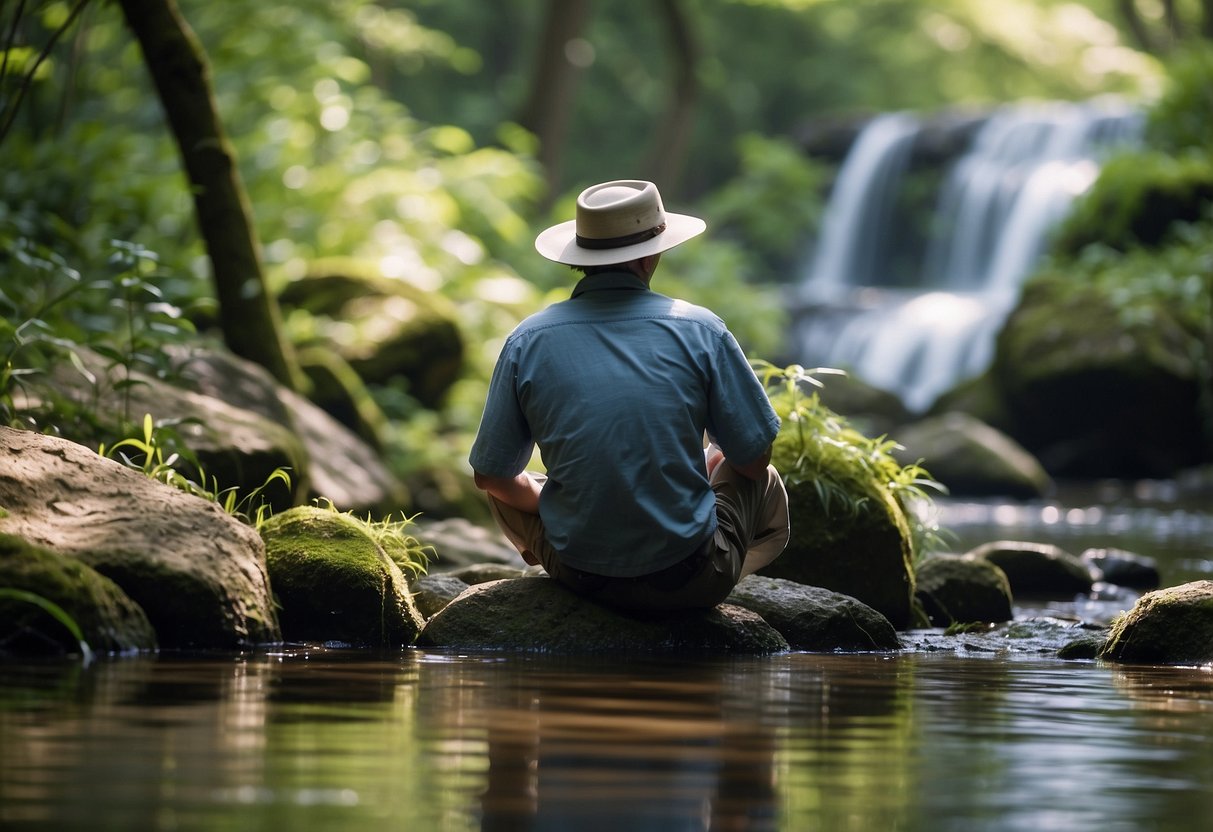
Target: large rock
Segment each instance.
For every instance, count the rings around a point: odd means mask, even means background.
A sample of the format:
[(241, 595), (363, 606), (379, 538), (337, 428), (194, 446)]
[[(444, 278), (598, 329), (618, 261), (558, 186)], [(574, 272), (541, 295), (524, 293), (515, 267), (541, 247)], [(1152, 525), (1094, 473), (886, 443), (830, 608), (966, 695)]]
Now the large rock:
[(1099, 577), (1087, 563), (1056, 545), (1032, 542), (1008, 541), (992, 541), (973, 548), (966, 556), (991, 562), (1005, 573), (1013, 594), (1037, 598), (1071, 598), (1075, 595), (1089, 593)]
[[(279, 485), (266, 489), (263, 496), (277, 507), (287, 507), (295, 501), (294, 491), (309, 482), (308, 454), (297, 435), (278, 418), (285, 418), (279, 406), (271, 416), (192, 389), (183, 377), (174, 377), (175, 384), (117, 363), (80, 346), (75, 350), (82, 372), (66, 361), (59, 365), (49, 375), (33, 379), (18, 402), (18, 410), (36, 410), (54, 402), (55, 411), (78, 410), (92, 414), (88, 420), (57, 419), (55, 423), (67, 438), (95, 447), (101, 442), (129, 434), (130, 424), (139, 424), (148, 413), (157, 424), (168, 425), (196, 460), (201, 472), (183, 458), (175, 464), (182, 475), (207, 489), (236, 487), (245, 493), (267, 482), (276, 469), (289, 469), (295, 489), (289, 491)], [(231, 378), (226, 386), (237, 398), (255, 398), (241, 378)]]
[(870, 607), (846, 595), (781, 579), (750, 575), (740, 581), (725, 602), (750, 610), (759, 615), (785, 638), (792, 649), (819, 652), (844, 651), (881, 651), (898, 649), (900, 644), (895, 630), (885, 617)]
[(1028, 499), (1044, 496), (1053, 488), (1051, 478), (1034, 456), (1008, 436), (974, 417), (960, 412), (953, 412), (921, 420), (899, 429), (895, 438), (904, 447), (893, 454), (904, 465), (920, 462), (938, 482), (947, 487), (951, 496), (1001, 496), (1014, 499)]
[(439, 294), (421, 290), (404, 281), (389, 279), (357, 261), (337, 259), (315, 263), (309, 275), (288, 285), (278, 299), (285, 308), (300, 308), (317, 316), (316, 332), (322, 344), (335, 350), (367, 384), (386, 384), (403, 379), (410, 395), (426, 406), (437, 406), (461, 372), (464, 348), (454, 306)]
[(916, 594), (931, 623), (936, 626), (949, 626), (956, 623), (997, 622), (1009, 621), (1013, 618), (1011, 586), (1003, 570), (990, 561), (980, 558), (941, 554), (928, 557), (918, 564), (916, 571)]
[[(0, 586), (3, 590), (29, 593), (58, 607), (74, 622), (89, 649), (99, 652), (128, 652), (154, 649), (157, 645), (154, 631), (143, 610), (115, 584), (78, 560), (29, 543), (12, 535), (0, 534)], [(80, 645), (65, 625), (37, 604), (11, 595), (0, 597), (0, 653), (53, 654), (80, 652)]]
[[(300, 482), (300, 496), (324, 498), (343, 511), (389, 513), (397, 510), (409, 500), (407, 490), (383, 462), (382, 455), (371, 442), (356, 433), (309, 399), (278, 384), (264, 368), (224, 350), (191, 347), (175, 349), (174, 358), (179, 368), (180, 383), (193, 391), (243, 410), (261, 415), (290, 432), (303, 447), (307, 468), (292, 475), (307, 474)], [(246, 486), (257, 487), (262, 482), (245, 479)]]
[(271, 517), (261, 527), (274, 594), (280, 606), (279, 617), (284, 637), (291, 642), (337, 642), (358, 646), (394, 647), (412, 644), (423, 624), (401, 569), (370, 535), (365, 524), (349, 515), (332, 510), (301, 506)]
[[(264, 485), (277, 468), (289, 471), (292, 488), (273, 482), (261, 494), (275, 509), (284, 509), (310, 497), (323, 497), (342, 510), (389, 513), (407, 502), (407, 490), (385, 466), (379, 453), (315, 404), (277, 384), (265, 369), (221, 349), (196, 346), (171, 346), (167, 351), (174, 370), (166, 380), (133, 371), (128, 378), (125, 369), (81, 347), (76, 352), (92, 381), (66, 363), (42, 381), (26, 385), (31, 394), (21, 398), (20, 408), (32, 410), (58, 398), (93, 412), (103, 434), (120, 435), (123, 413), (138, 421), (147, 412), (159, 423), (169, 424), (201, 466), (203, 477), (184, 461), (177, 463), (184, 476), (207, 480), (198, 484), (207, 488), (234, 488), (243, 496)], [(73, 441), (95, 445), (98, 431), (77, 431), (68, 423), (59, 425)]]
[(1204, 664), (1213, 661), (1213, 581), (1203, 580), (1148, 593), (1140, 598), (1133, 609), (1115, 621), (1097, 656), (1107, 660), (1130, 663)]
[(858, 504), (852, 513), (835, 505), (826, 505), (812, 482), (788, 484), (791, 536), (787, 548), (773, 563), (761, 570), (760, 574), (827, 589), (853, 597), (881, 613), (899, 630), (913, 623), (913, 578), (911, 564), (910, 534), (904, 512), (888, 493), (876, 492)]
[(1047, 274), (1026, 284), (1020, 303), (999, 334), (992, 372), (1013, 423), (1012, 433), (1054, 476), (1083, 477), (1160, 478), (1210, 460), (1201, 399), (1202, 372), (1192, 349), (1192, 337), (1161, 300), (1128, 319), (1106, 288), (1073, 280), (1069, 274)]
[(0, 454), (6, 462), (0, 470), (0, 531), (78, 560), (114, 582), (146, 613), (161, 646), (234, 649), (281, 641), (265, 567), (264, 547), (257, 533), (210, 502), (158, 482), (67, 440), (0, 427)]
[(555, 653), (633, 654), (638, 653), (689, 653), (769, 655), (789, 650), (784, 638), (757, 615), (742, 608), (725, 604), (711, 610), (662, 615), (629, 615), (579, 597), (547, 577), (530, 577), (473, 585), (429, 620), (418, 641), (418, 646), (467, 650), (500, 650)]
[(435, 550), (427, 569), (429, 573), (451, 572), (465, 567), (484, 563), (504, 565), (521, 569), (527, 566), (518, 552), (495, 526), (491, 530), (484, 526), (474, 524), (463, 518), (451, 518), (440, 520), (432, 520), (423, 516), (416, 519), (414, 535)]

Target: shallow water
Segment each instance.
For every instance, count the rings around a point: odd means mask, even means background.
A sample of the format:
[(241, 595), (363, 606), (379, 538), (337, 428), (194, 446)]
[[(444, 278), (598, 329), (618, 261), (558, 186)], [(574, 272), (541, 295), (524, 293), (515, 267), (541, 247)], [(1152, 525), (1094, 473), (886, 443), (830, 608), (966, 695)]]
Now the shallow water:
[[(573, 658), (406, 651), (385, 654), (302, 646), (242, 655), (171, 655), (99, 659), (88, 665), (64, 662), (0, 662), (0, 830), (612, 830), (755, 829), (786, 830), (1191, 830), (1213, 818), (1213, 668), (1139, 667), (1054, 659), (1029, 650), (973, 650), (974, 640), (948, 642), (919, 631), (902, 641), (932, 646), (891, 655), (786, 655), (759, 659)], [(1131, 499), (1089, 504), (1071, 494), (1069, 504), (950, 503), (942, 507), (959, 545), (1002, 537), (1056, 542), (1077, 553), (1087, 546), (1118, 546), (1156, 557), (1167, 584), (1213, 576), (1213, 522), (1204, 508)], [(1067, 604), (1081, 618), (1083, 598)]]
[(763, 659), (586, 661), (550, 657), (458, 656), (412, 650), (390, 655), (302, 649), (237, 657), (174, 657), (104, 660), (86, 668), (62, 663), (5, 665), (0, 693), (0, 829), (227, 829), (436, 830), (503, 829), (1188, 830), (1213, 811), (1213, 672), (1194, 668), (1129, 668), (1060, 660), (967, 658), (959, 655), (787, 655)]

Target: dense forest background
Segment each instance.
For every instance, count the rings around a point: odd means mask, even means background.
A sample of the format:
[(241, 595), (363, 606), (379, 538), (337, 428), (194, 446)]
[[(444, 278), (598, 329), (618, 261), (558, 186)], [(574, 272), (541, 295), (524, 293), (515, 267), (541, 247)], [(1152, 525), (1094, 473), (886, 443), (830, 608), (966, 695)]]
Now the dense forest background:
[[(0, 417), (45, 430), (77, 421), (99, 433), (135, 431), (139, 414), (124, 414), (117, 426), (80, 407), (36, 413), (13, 405), (23, 382), (69, 361), (86, 374), (76, 347), (95, 349), (112, 363), (171, 375), (165, 343), (213, 337), (305, 393), (316, 379), (299, 371), (299, 355), (364, 337), (355, 325), (279, 299), (304, 278), (322, 272), (366, 272), (412, 287), (411, 306), (426, 304), (458, 326), (458, 359), (438, 395), (397, 373), (370, 380), (362, 421), (374, 423), (375, 441), (400, 473), (445, 466), (458, 471), (500, 340), (522, 316), (568, 291), (570, 273), (538, 259), (530, 246), (538, 228), (569, 215), (572, 196), (589, 183), (628, 176), (657, 180), (670, 207), (706, 216), (712, 233), (663, 265), (664, 290), (722, 311), (748, 352), (762, 357), (781, 348), (782, 294), (814, 235), (838, 158), (806, 154), (880, 111), (979, 112), (1009, 101), (1124, 96), (1148, 109), (1167, 101), (1172, 136), (1191, 133), (1180, 145), (1203, 149), (1186, 174), (1200, 180), (1210, 170), (1207, 72), (1213, 2), (1202, 0), (592, 0), (245, 1), (2, 0), (0, 7)], [(225, 204), (208, 207), (205, 200), (220, 177), (233, 186)], [(190, 169), (189, 158), (201, 146), (217, 155), (210, 170)], [(1194, 67), (1187, 84), (1174, 94), (1175, 66)], [(246, 219), (248, 246), (231, 244)]]

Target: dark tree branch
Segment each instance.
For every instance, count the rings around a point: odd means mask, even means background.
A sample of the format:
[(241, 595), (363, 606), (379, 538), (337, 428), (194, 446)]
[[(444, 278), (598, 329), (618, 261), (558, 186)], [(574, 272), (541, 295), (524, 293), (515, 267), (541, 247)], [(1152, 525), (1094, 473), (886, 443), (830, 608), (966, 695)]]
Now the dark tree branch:
[[(90, 0), (79, 0), (61, 26), (55, 30), (18, 86), (11, 101), (6, 103), (0, 121), (0, 144), (2, 144), (14, 121), (19, 107), (39, 68), (48, 56), (59, 39), (71, 26)], [(23, 3), (18, 6), (9, 38), (9, 42), (6, 46), (4, 67), (0, 67), (0, 79), (2, 79), (6, 70), (8, 52), (12, 47), (18, 20), (20, 19)]]

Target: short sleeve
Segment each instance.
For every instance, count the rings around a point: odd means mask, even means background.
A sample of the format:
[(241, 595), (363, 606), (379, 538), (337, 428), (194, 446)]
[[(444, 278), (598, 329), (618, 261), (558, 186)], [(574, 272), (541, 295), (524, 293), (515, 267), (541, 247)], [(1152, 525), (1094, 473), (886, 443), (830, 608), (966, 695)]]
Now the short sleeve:
[(531, 432), (519, 403), (517, 393), (517, 364), (508, 340), (494, 368), (479, 429), (468, 459), (473, 470), (488, 476), (512, 477), (524, 470), (532, 455), (534, 445)]
[(726, 330), (718, 339), (709, 398), (708, 431), (728, 458), (743, 464), (753, 461), (763, 454), (774, 440), (779, 430), (780, 422), (761, 384), (732, 334)]

